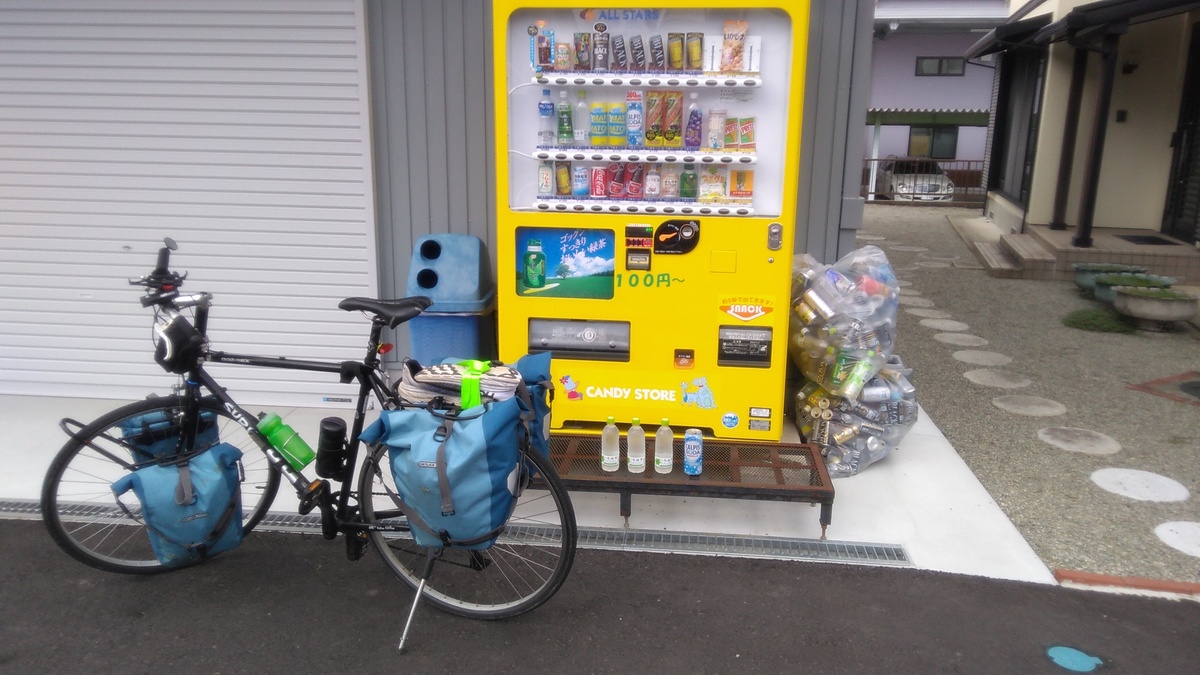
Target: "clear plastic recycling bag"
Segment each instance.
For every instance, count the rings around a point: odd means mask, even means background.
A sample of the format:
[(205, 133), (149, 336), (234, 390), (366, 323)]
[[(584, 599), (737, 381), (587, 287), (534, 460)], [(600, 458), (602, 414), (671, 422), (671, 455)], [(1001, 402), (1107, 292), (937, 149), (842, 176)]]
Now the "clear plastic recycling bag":
[(835, 396), (856, 400), (867, 383), (881, 369), (893, 353), (898, 299), (898, 284), (884, 252), (876, 246), (867, 246), (851, 252), (832, 266), (821, 264), (807, 254), (797, 257), (793, 277), (789, 354), (805, 377)]
[(805, 440), (819, 446), (831, 478), (851, 476), (885, 457), (896, 448), (917, 420), (918, 410), (914, 388), (908, 378), (912, 369), (905, 368), (899, 357), (894, 354), (879, 372), (866, 384), (857, 400), (835, 396), (814, 382), (806, 382), (795, 398), (795, 413), (798, 427)]

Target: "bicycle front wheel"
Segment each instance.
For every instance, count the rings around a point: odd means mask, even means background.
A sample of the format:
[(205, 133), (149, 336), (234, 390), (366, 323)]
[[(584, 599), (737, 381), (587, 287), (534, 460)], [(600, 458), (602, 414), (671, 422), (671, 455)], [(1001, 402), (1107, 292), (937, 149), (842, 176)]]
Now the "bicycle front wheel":
[[(83, 428), (65, 445), (53, 461), (43, 484), (41, 506), (44, 522), (52, 538), (68, 554), (89, 566), (108, 571), (126, 573), (152, 573), (166, 569), (155, 557), (137, 499), (131, 490), (120, 498), (126, 509), (119, 506), (111, 488), (112, 483), (134, 470), (136, 462), (145, 460), (125, 436), (128, 429), (138, 427), (132, 421), (147, 415), (159, 420), (179, 420), (184, 402), (177, 395), (136, 402), (109, 412)], [(234, 445), (243, 452), (241, 463), (244, 474), (242, 484), (243, 531), (248, 533), (265, 515), (279, 487), (280, 476), (270, 465), (266, 456), (243, 427), (230, 417), (215, 399), (204, 398), (199, 401), (202, 419), (216, 422), (216, 440)], [(211, 430), (205, 435), (212, 441)]]
[[(535, 453), (528, 456), (539, 478), (518, 496), (515, 510), (504, 531), (491, 548), (480, 551), (446, 548), (436, 563), (423, 591), (423, 599), (452, 614), (479, 619), (503, 619), (525, 613), (545, 603), (563, 584), (573, 563), (577, 538), (575, 515), (566, 490), (550, 462)], [(396, 491), (386, 448), (381, 445), (370, 454), (360, 476), (359, 492), (364, 522), (371, 523), (408, 524), (391, 497)], [(415, 590), (419, 585), (428, 550), (416, 544), (409, 532), (371, 531), (371, 543), (392, 571)]]

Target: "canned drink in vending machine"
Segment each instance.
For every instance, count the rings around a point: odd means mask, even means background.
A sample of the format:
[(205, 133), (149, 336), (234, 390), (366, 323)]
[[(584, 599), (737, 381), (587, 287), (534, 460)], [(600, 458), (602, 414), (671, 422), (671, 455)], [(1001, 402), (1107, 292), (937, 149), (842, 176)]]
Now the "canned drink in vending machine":
[(601, 199), (608, 197), (608, 182), (609, 178), (607, 168), (603, 167), (594, 167), (591, 169), (590, 190), (590, 197), (594, 199)]
[(694, 428), (689, 428), (684, 432), (683, 447), (683, 468), (685, 474), (693, 477), (701, 475), (703, 468), (703, 436), (701, 430)]

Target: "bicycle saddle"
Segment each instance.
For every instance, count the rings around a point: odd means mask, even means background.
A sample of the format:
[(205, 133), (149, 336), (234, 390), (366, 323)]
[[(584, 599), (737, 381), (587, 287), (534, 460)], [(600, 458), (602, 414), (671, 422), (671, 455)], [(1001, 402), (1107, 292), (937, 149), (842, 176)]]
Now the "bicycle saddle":
[(370, 313), (393, 329), (400, 324), (416, 316), (434, 303), (430, 298), (423, 296), (414, 296), (398, 299), (382, 300), (358, 297), (353, 297), (345, 299), (339, 303), (338, 308), (348, 311), (362, 311)]

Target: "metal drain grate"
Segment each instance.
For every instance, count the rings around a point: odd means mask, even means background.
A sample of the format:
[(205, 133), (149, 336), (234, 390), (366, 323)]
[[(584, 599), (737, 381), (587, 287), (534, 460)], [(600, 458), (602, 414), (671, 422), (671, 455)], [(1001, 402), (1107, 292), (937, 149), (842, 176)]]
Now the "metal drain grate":
[[(629, 529), (579, 528), (578, 546), (584, 548), (663, 553), (667, 552), (751, 558), (796, 560), (905, 567), (914, 566), (901, 545), (774, 537), (755, 537)], [(257, 531), (292, 533), (315, 533), (320, 531), (320, 517), (313, 515), (302, 516), (282, 513), (269, 513), (257, 527)], [(0, 518), (36, 520), (42, 516), (36, 500), (0, 500)], [(540, 528), (516, 527), (506, 532), (504, 537), (521, 539), (533, 543), (546, 537)], [(93, 507), (86, 514), (94, 517), (97, 513)], [(83, 509), (76, 515), (86, 515)]]
[(41, 520), (41, 515), (40, 509), (38, 501), (33, 500), (11, 500), (0, 500), (0, 516), (11, 519), (18, 519)]
[(579, 528), (579, 547), (636, 551), (690, 553), (736, 557), (800, 560), (894, 566), (913, 566), (911, 561), (900, 545), (773, 537), (754, 537), (713, 534), (593, 528)]

